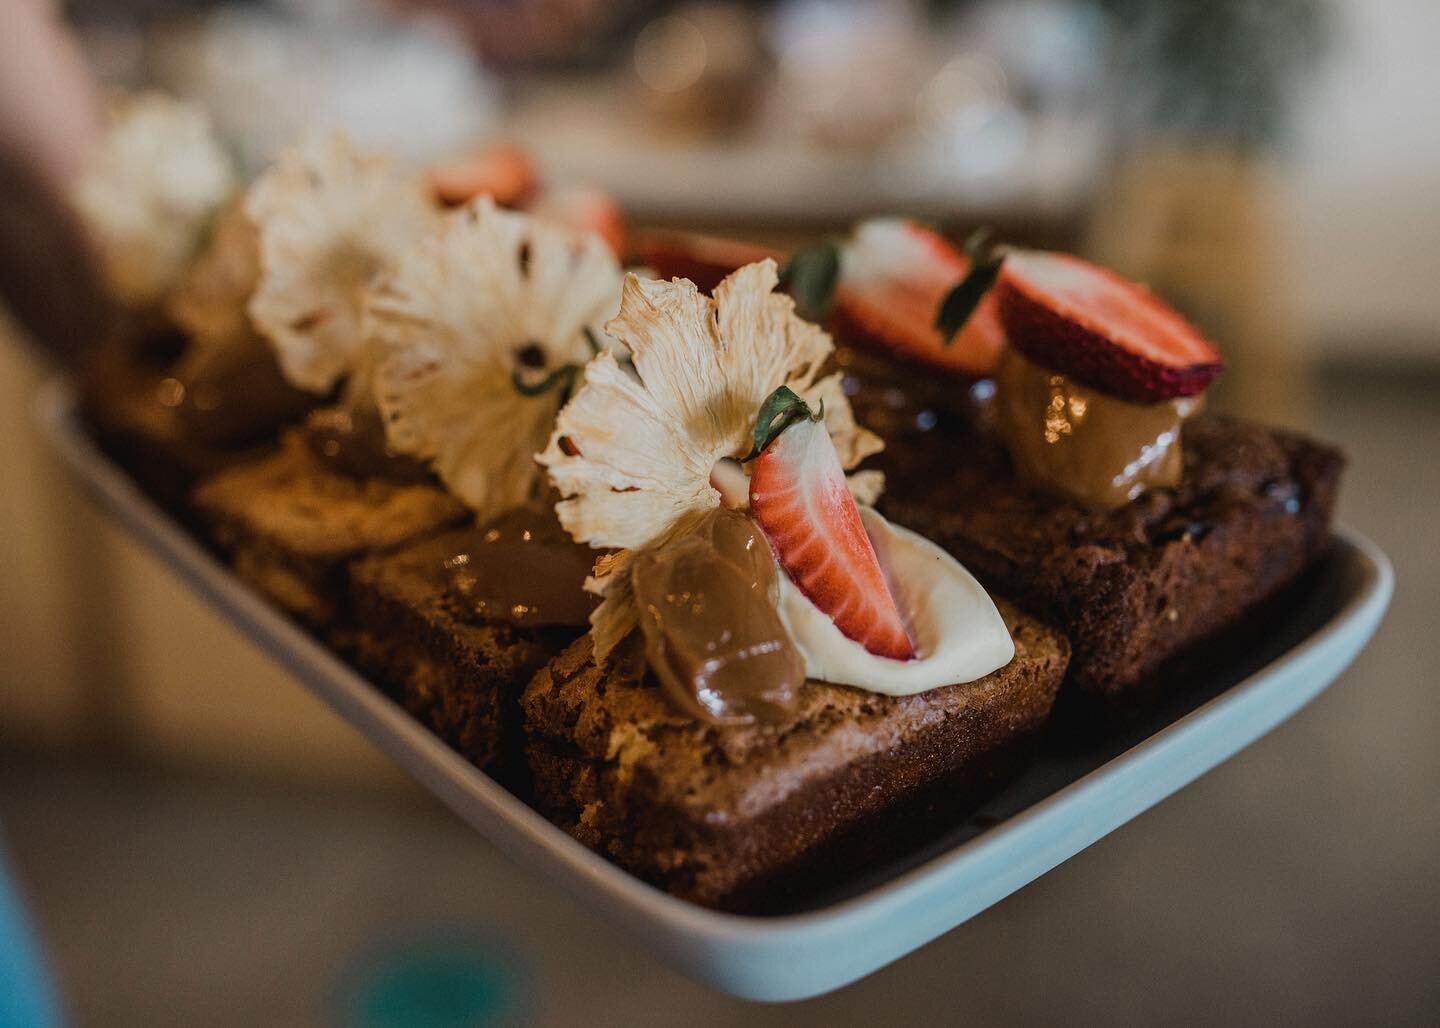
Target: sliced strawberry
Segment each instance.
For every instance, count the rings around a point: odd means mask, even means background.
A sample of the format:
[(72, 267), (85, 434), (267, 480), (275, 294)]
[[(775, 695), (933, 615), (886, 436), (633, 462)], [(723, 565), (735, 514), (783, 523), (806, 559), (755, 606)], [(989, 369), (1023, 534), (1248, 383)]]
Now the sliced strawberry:
[(831, 618), (840, 631), (875, 655), (901, 660), (913, 659), (915, 652), (844, 477), (838, 457), (823, 423), (806, 416), (790, 423), (756, 457), (749, 485), (750, 508), (790, 579), (812, 603)]
[(1078, 258), (1063, 254), (1033, 251), (1013, 251), (1006, 255), (992, 297), (997, 300), (1004, 328), (1012, 346), (1030, 360), (1099, 390), (1136, 403), (1152, 403), (1201, 393), (1222, 370), (1222, 355), (1192, 325), (1145, 287)]
[(696, 233), (660, 232), (643, 234), (634, 240), (632, 256), (636, 262), (652, 268), (660, 279), (682, 278), (692, 280), (702, 292), (709, 293), (729, 274), (739, 268), (766, 258), (783, 259), (783, 254), (776, 249), (753, 243)]
[(937, 233), (912, 221), (885, 218), (862, 222), (842, 248), (840, 276), (834, 312), (836, 333), (841, 340), (880, 350), (942, 371), (977, 377), (990, 373), (1005, 339), (993, 297), (986, 296), (955, 338), (948, 341), (934, 325), (943, 300), (970, 269), (969, 259)]
[(627, 232), (623, 213), (613, 196), (598, 186), (576, 184), (543, 189), (527, 209), (534, 215), (579, 230), (592, 232), (600, 236), (618, 256), (623, 252)]
[(432, 166), (427, 173), (429, 185), (437, 200), (447, 206), (459, 206), (480, 195), (491, 195), (499, 206), (522, 207), (530, 201), (539, 187), (540, 177), (534, 161), (524, 149), (511, 143), (497, 142), (465, 157)]

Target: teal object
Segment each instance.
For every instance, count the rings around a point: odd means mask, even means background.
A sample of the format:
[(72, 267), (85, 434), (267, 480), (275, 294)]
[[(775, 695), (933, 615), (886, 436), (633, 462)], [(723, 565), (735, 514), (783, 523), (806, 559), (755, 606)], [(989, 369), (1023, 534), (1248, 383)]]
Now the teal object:
[(342, 1023), (353, 1028), (466, 1028), (523, 1023), (523, 990), (512, 960), (488, 945), (436, 941), (381, 952), (359, 966), (342, 1002)]
[(57, 1004), (21, 903), (12, 883), (7, 867), (0, 863), (0, 1025), (4, 1028), (49, 1028), (60, 1024)]

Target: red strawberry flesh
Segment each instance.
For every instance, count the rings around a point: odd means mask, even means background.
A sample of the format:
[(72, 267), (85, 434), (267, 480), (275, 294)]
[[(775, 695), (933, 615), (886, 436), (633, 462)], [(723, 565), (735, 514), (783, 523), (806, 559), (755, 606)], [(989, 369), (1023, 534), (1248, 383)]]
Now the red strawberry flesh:
[(912, 660), (916, 654), (847, 484), (837, 454), (822, 422), (804, 419), (785, 429), (755, 460), (750, 480), (750, 508), (791, 581), (816, 607), (829, 616), (841, 632), (875, 655), (900, 660)]
[(1201, 393), (1224, 367), (1219, 351), (1179, 314), (1144, 287), (1070, 255), (1018, 250), (1006, 257), (994, 292), (1009, 344), (1031, 361), (1096, 389), (1135, 403), (1153, 403)]
[(598, 187), (582, 184), (574, 184), (542, 189), (527, 209), (532, 214), (572, 229), (591, 232), (599, 236), (617, 256), (621, 256), (625, 249), (627, 229), (622, 211), (612, 195)]
[(835, 314), (837, 333), (841, 339), (946, 372), (979, 377), (991, 372), (1005, 340), (994, 297), (987, 295), (955, 338), (947, 341), (934, 324), (944, 298), (968, 273), (970, 260), (943, 237), (918, 223), (896, 219), (878, 219), (862, 223), (845, 246)]
[(448, 206), (458, 206), (481, 194), (492, 196), (497, 204), (504, 207), (523, 207), (533, 198), (539, 187), (539, 172), (527, 151), (511, 143), (497, 142), (469, 155), (433, 166), (428, 171), (429, 185), (437, 200)]
[(702, 292), (709, 293), (728, 275), (739, 268), (769, 257), (779, 260), (783, 257), (780, 251), (759, 244), (696, 233), (665, 232), (645, 234), (636, 239), (633, 248), (633, 258), (638, 262), (653, 269), (659, 279), (683, 278), (692, 281)]

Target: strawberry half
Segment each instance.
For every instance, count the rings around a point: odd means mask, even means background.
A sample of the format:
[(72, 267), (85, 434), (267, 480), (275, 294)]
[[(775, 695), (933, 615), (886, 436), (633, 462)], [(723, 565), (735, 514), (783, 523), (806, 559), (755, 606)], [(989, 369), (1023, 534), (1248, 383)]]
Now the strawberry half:
[(767, 258), (782, 259), (781, 251), (754, 243), (695, 233), (666, 232), (645, 234), (635, 240), (632, 256), (636, 262), (653, 269), (659, 279), (684, 278), (694, 282), (701, 291), (708, 294), (729, 274), (741, 267)]
[(998, 303), (1000, 316), (1011, 345), (1031, 361), (1116, 397), (1138, 403), (1152, 403), (1202, 393), (1224, 367), (1219, 351), (1178, 313), (1143, 286), (1071, 255), (1033, 251), (1012, 251), (1005, 256), (992, 296)]
[(527, 210), (534, 215), (573, 229), (591, 232), (600, 236), (618, 257), (623, 251), (626, 237), (626, 224), (620, 208), (613, 196), (597, 186), (576, 184), (543, 189)]
[(847, 485), (842, 468), (825, 426), (795, 394), (784, 388), (788, 409), (777, 414), (771, 398), (762, 412), (757, 438), (779, 418), (781, 427), (761, 449), (750, 476), (749, 497), (752, 512), (789, 578), (844, 634), (875, 655), (900, 660), (914, 659), (915, 651)]
[(861, 222), (841, 250), (840, 273), (834, 312), (837, 335), (845, 341), (880, 349), (908, 360), (947, 372), (979, 377), (991, 373), (1005, 339), (994, 297), (986, 296), (953, 339), (947, 339), (936, 327), (937, 314), (945, 298), (970, 270), (970, 259), (937, 233), (912, 221), (886, 218)]
[(428, 184), (436, 199), (447, 206), (459, 206), (482, 194), (492, 196), (498, 205), (511, 208), (522, 207), (531, 200), (539, 187), (540, 181), (538, 170), (527, 151), (511, 143), (497, 142), (465, 157), (432, 166), (427, 173)]

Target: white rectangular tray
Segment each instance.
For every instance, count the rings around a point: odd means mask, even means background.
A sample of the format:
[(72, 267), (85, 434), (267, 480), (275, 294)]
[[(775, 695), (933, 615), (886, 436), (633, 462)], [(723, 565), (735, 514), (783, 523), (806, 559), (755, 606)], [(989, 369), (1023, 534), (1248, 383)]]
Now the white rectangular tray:
[(37, 398), (36, 415), (57, 451), (93, 497), (193, 589), (469, 823), (517, 860), (542, 870), (583, 901), (648, 945), (656, 956), (696, 979), (739, 996), (777, 1002), (825, 993), (875, 971), (962, 923), (1035, 879), (1257, 740), (1320, 693), (1359, 654), (1379, 622), (1392, 595), (1393, 573), (1383, 552), (1347, 528), (1300, 603), (1273, 625), (1273, 636), (1253, 652), (1206, 667), (1172, 704), (1126, 732), (1090, 746), (1045, 747), (1032, 767), (949, 833), (801, 914), (753, 918), (714, 912), (665, 895), (584, 848), (460, 757), (332, 653), (232, 576), (225, 566), (150, 501), (87, 438), (67, 383), (55, 382)]

